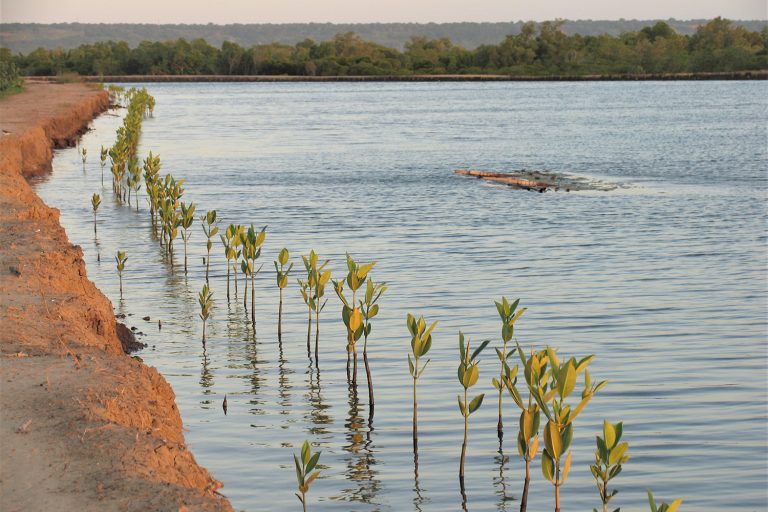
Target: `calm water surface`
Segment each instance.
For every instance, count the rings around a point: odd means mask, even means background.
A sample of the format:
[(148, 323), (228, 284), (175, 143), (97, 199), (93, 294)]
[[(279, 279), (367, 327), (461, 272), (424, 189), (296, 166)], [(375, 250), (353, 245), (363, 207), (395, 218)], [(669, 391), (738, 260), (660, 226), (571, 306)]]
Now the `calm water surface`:
[[(154, 118), (145, 121), (141, 151), (160, 153), (164, 171), (186, 180), (185, 200), (197, 203), (199, 212), (216, 208), (223, 223), (269, 224), (263, 259), (265, 270), (257, 278), (256, 336), (251, 332), (241, 301), (226, 302), (226, 267), (220, 242), (214, 248), (212, 287), (216, 301), (206, 352), (202, 349), (196, 296), (204, 281), (204, 234), (195, 224), (186, 277), (180, 249), (172, 266), (153, 237), (145, 196), (141, 194), (138, 211), (115, 203), (108, 180), (100, 187), (98, 148), (111, 145), (124, 110), (100, 117), (81, 143), (89, 150), (85, 173), (74, 148), (56, 153), (53, 174), (37, 185), (38, 194), (58, 209), (71, 241), (83, 247), (90, 276), (150, 346), (139, 355), (162, 372), (174, 387), (190, 444), (199, 462), (226, 484), (223, 490), (238, 510), (296, 510), (292, 456), (305, 438), (321, 450), (322, 475), (310, 492), (311, 510), (459, 510), (462, 505), (457, 476), (463, 422), (456, 406), (457, 333), (461, 329), (474, 340), (499, 339), (500, 324), (492, 300), (518, 296), (529, 310), (518, 323), (517, 336), (523, 346), (557, 345), (563, 355), (597, 354), (591, 373), (610, 382), (576, 421), (572, 472), (563, 490), (563, 510), (591, 510), (599, 502), (588, 467), (602, 420), (624, 421), (632, 458), (614, 484), (621, 492), (613, 503), (625, 510), (646, 510), (645, 489), (667, 499), (684, 496), (687, 511), (766, 510), (768, 439), (766, 324), (766, 117), (768, 90), (765, 82), (645, 83), (211, 84), (150, 84), (157, 103)], [(320, 373), (311, 366), (306, 351), (306, 311), (293, 277), (286, 294), (282, 345), (276, 340), (277, 296), (272, 261), (284, 245), (294, 261), (314, 247), (340, 277), (345, 251), (362, 260), (378, 260), (372, 278), (389, 282), (369, 343), (376, 391), (376, 415), (370, 427), (365, 386), (356, 393), (346, 385), (344, 330), (334, 292), (322, 317)], [(507, 440), (499, 452), (491, 377), (499, 371), (494, 353), (483, 353), (478, 390), (489, 393), (486, 404), (471, 418), (466, 510), (518, 510), (523, 471), (514, 442), (518, 413), (506, 399)], [(610, 193), (526, 193), (452, 174), (459, 166), (496, 170), (541, 169), (597, 178), (624, 185)], [(420, 435), (418, 477), (411, 445), (411, 402), (406, 357), (410, 339), (404, 323), (407, 311), (439, 321), (429, 366), (420, 382)], [(536, 461), (528, 510), (552, 510), (553, 488), (542, 477)], [(113, 258), (117, 248), (129, 253), (121, 301)], [(93, 237), (90, 195), (102, 193), (98, 239)], [(229, 415), (220, 406), (227, 394)]]

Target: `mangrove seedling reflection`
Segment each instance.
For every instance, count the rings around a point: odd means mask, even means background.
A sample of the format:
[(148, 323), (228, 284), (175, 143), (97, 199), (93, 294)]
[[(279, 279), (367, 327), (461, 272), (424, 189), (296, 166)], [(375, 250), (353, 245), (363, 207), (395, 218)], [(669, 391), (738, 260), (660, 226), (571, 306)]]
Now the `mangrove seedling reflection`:
[(681, 504), (683, 500), (679, 498), (675, 500), (670, 504), (663, 502), (661, 504), (657, 505), (654, 497), (651, 491), (649, 489), (647, 492), (651, 512), (676, 512)]
[(503, 345), (501, 349), (496, 348), (496, 352), (500, 362), (500, 372), (498, 380), (494, 377), (492, 380), (493, 387), (498, 390), (499, 394), (498, 399), (498, 412), (497, 435), (501, 441), (503, 434), (502, 408), (503, 400), (503, 394), (505, 387), (504, 382), (511, 379), (511, 369), (507, 361), (514, 353), (516, 348), (509, 352), (507, 350), (507, 345), (514, 335), (514, 325), (518, 318), (525, 312), (526, 308), (517, 309), (520, 299), (515, 300), (511, 305), (507, 300), (506, 297), (502, 296), (502, 302), (495, 302), (497, 310), (502, 321), (502, 328), (501, 332)]
[[(608, 504), (619, 491), (615, 489), (609, 494), (608, 483), (622, 471), (622, 464), (626, 463), (629, 459), (627, 442), (621, 442), (623, 427), (622, 422), (613, 424), (604, 419), (603, 428), (603, 437), (596, 436), (595, 464), (589, 466), (596, 483), (602, 505), (602, 512), (608, 512)], [(620, 511), (617, 507), (614, 512)], [(597, 508), (592, 511), (597, 512)]]
[(289, 259), (289, 252), (287, 248), (283, 248), (278, 255), (278, 260), (274, 261), (276, 272), (276, 283), (279, 290), (278, 332), (278, 340), (281, 341), (282, 337), (282, 322), (283, 300), (283, 290), (288, 286), (288, 277), (293, 266), (292, 262), (286, 269)]
[(188, 263), (187, 258), (187, 249), (188, 241), (191, 235), (189, 231), (194, 221), (195, 204), (192, 201), (188, 206), (183, 202), (181, 202), (181, 207), (180, 226), (182, 229), (182, 239), (184, 243), (184, 271), (186, 275)]
[(312, 483), (319, 475), (320, 471), (311, 472), (316, 468), (321, 452), (317, 452), (312, 454), (310, 446), (308, 442), (304, 440), (300, 454), (300, 458), (293, 454), (299, 493), (295, 493), (297, 497), (302, 504), (304, 512), (308, 511), (307, 506), (306, 495)]
[(477, 383), (479, 375), (479, 371), (477, 358), (490, 342), (490, 340), (483, 341), (478, 348), (471, 352), (470, 340), (466, 339), (466, 347), (464, 333), (459, 331), (459, 348), (460, 362), (458, 368), (458, 379), (464, 390), (464, 398), (458, 395), (458, 405), (461, 413), (464, 419), (464, 435), (461, 453), (459, 475), (462, 491), (464, 486), (464, 471), (466, 452), (468, 441), (468, 420), (470, 415), (480, 408), (485, 394), (479, 394), (469, 401), (468, 396), (468, 390)]
[(115, 258), (116, 262), (116, 266), (119, 277), (119, 285), (120, 295), (121, 301), (123, 296), (122, 277), (122, 273), (125, 267), (126, 262), (128, 258), (125, 252), (118, 250)]
[(206, 246), (207, 252), (207, 256), (205, 262), (206, 266), (205, 275), (206, 284), (209, 280), (210, 255), (213, 243), (212, 238), (218, 233), (219, 229), (216, 225), (216, 217), (217, 215), (216, 210), (210, 210), (200, 218), (201, 222), (202, 228), (207, 238)]
[(213, 303), (213, 294), (210, 290), (208, 284), (204, 284), (202, 289), (198, 296), (198, 300), (201, 310), (199, 315), (203, 323), (202, 336), (202, 341), (205, 346), (206, 339), (206, 325)]
[(432, 341), (431, 334), (437, 324), (437, 320), (427, 327), (423, 315), (417, 321), (414, 316), (409, 313), (406, 321), (408, 329), (411, 335), (411, 351), (413, 358), (408, 353), (408, 358), (409, 372), (413, 381), (413, 388), (412, 392), (413, 402), (413, 440), (414, 450), (416, 450), (418, 439), (417, 388), (417, 381), (421, 376), (428, 364), (429, 360), (425, 362), (423, 367), (420, 367), (420, 360), (428, 353), (431, 348)]
[(92, 196), (91, 201), (94, 218), (94, 235), (98, 234), (97, 233), (97, 211), (101, 203), (101, 199), (99, 194), (95, 193)]

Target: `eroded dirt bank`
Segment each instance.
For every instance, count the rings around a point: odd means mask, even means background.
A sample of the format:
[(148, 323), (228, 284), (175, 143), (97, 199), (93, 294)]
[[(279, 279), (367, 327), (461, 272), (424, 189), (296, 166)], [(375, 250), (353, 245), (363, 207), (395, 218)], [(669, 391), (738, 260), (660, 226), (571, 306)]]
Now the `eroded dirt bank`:
[(33, 84), (24, 92), (0, 101), (0, 251), (0, 509), (7, 511), (75, 510), (80, 511), (176, 511), (183, 510), (232, 511), (229, 502), (215, 492), (221, 485), (197, 464), (183, 441), (182, 424), (171, 387), (156, 370), (125, 354), (116, 335), (116, 323), (110, 301), (88, 279), (80, 248), (71, 244), (59, 222), (58, 210), (45, 206), (23, 177), (50, 170), (53, 146), (70, 145), (94, 117), (108, 108), (107, 94), (82, 84), (53, 85)]

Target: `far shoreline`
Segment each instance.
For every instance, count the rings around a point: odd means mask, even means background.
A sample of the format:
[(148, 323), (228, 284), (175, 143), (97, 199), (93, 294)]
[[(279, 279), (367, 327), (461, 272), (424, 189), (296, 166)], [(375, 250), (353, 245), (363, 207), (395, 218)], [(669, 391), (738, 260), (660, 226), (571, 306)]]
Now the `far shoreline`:
[(203, 82), (390, 82), (581, 82), (604, 81), (683, 81), (768, 80), (768, 69), (760, 70), (723, 72), (643, 74), (570, 75), (548, 75), (544, 76), (524, 75), (447, 74), (439, 75), (379, 75), (331, 76), (265, 75), (121, 75), (87, 76), (30, 76), (25, 77), (26, 81), (41, 82), (80, 81), (95, 83)]

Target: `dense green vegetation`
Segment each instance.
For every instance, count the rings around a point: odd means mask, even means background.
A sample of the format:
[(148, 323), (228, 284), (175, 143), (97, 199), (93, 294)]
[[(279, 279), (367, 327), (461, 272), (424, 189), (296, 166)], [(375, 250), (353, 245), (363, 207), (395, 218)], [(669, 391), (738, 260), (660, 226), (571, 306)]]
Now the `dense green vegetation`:
[[(294, 45), (306, 39), (325, 42), (340, 33), (354, 32), (367, 41), (402, 50), (413, 35), (433, 39), (449, 38), (454, 44), (470, 49), (504, 40), (505, 36), (519, 34), (525, 24), (524, 20), (502, 22), (397, 23), (312, 23), (196, 24), (72, 23), (41, 24), (35, 23), (0, 23), (0, 44), (15, 53), (28, 53), (40, 47), (48, 49), (72, 49), (84, 44), (91, 44), (106, 40), (125, 41), (133, 48), (143, 41), (168, 41), (182, 38), (188, 40), (202, 39), (219, 48), (226, 40), (245, 47), (273, 42)], [(678, 19), (654, 20), (620, 19), (616, 20), (565, 20), (561, 28), (568, 35), (596, 36), (604, 34), (616, 36), (626, 32), (638, 31), (663, 20), (679, 34), (692, 35), (698, 27), (707, 23), (709, 19), (682, 20)], [(758, 32), (768, 25), (767, 20), (740, 20), (733, 23), (748, 30)]]
[(23, 81), (20, 75), (18, 68), (11, 58), (10, 52), (6, 49), (0, 49), (0, 97), (1, 97), (21, 91), (23, 86)]
[(498, 44), (482, 45), (473, 50), (455, 45), (447, 38), (435, 39), (413, 36), (401, 51), (365, 40), (353, 33), (338, 34), (331, 40), (319, 42), (308, 39), (294, 45), (276, 43), (256, 45), (248, 48), (226, 41), (217, 49), (201, 39), (158, 42), (143, 42), (133, 49), (125, 42), (102, 42), (80, 46), (71, 50), (48, 50), (40, 48), (26, 55), (13, 56), (12, 62), (27, 75), (53, 75), (72, 71), (84, 75), (155, 75), (160, 74), (283, 75), (316, 76), (444, 74), (582, 75), (597, 74), (705, 72), (768, 69), (768, 26), (760, 32), (751, 32), (724, 19), (716, 18), (689, 35), (680, 34), (665, 22), (616, 36), (604, 35), (595, 36), (567, 35), (563, 30), (563, 21), (525, 24), (518, 35), (510, 35)]

